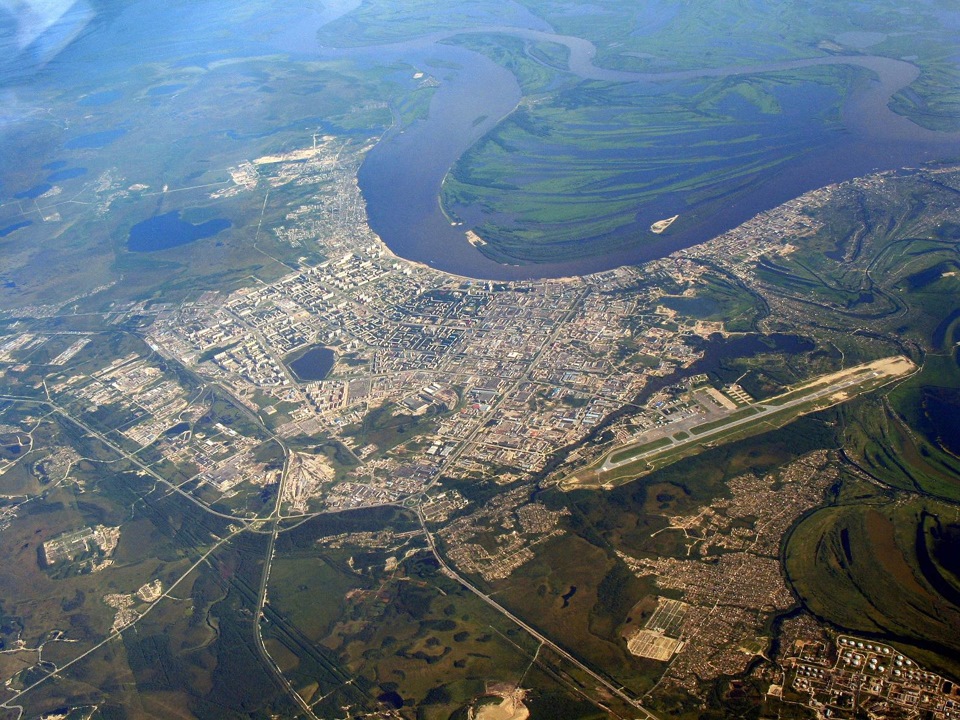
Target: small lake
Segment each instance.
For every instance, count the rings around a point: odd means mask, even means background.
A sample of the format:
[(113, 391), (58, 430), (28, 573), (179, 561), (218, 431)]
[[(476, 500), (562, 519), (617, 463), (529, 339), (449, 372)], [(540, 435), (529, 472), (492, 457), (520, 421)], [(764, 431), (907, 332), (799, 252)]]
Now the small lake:
[(699, 319), (708, 319), (718, 314), (722, 309), (719, 303), (713, 299), (708, 297), (702, 297), (666, 296), (660, 299), (660, 303), (666, 307), (685, 315), (692, 316)]
[(42, 183), (23, 191), (15, 194), (14, 199), (35, 199), (52, 189), (52, 185), (48, 183)]
[(101, 131), (78, 136), (66, 142), (63, 146), (67, 149), (100, 149), (114, 142), (128, 132), (124, 129), (115, 129), (113, 130)]
[(5, 237), (20, 229), (27, 227), (33, 224), (34, 221), (26, 220), (1, 228), (0, 229), (0, 238)]
[(335, 362), (335, 353), (327, 347), (317, 345), (311, 347), (287, 364), (297, 379), (303, 382), (307, 382), (323, 380), (330, 372)]
[(214, 219), (195, 225), (180, 218), (180, 211), (174, 211), (160, 215), (157, 215), (134, 225), (130, 231), (128, 241), (128, 250), (132, 252), (156, 252), (188, 244), (201, 239), (211, 237), (230, 227), (231, 221), (221, 218)]
[(50, 174), (45, 180), (49, 183), (59, 182), (79, 177), (87, 173), (87, 169), (80, 167), (67, 169), (59, 170)]

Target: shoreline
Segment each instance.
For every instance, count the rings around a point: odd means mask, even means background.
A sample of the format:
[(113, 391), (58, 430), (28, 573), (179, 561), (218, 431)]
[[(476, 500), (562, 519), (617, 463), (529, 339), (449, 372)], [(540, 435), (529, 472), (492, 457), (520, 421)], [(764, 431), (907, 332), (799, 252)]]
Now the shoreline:
[[(398, 135), (387, 132), (363, 160), (358, 176), (371, 227), (395, 256), (463, 277), (485, 280), (524, 280), (582, 275), (645, 262), (705, 242), (807, 191), (877, 172), (946, 160), (960, 134), (929, 131), (887, 108), (890, 97), (916, 78), (919, 69), (904, 60), (869, 55), (823, 56), (777, 62), (763, 68), (753, 65), (660, 73), (630, 73), (599, 68), (591, 63), (593, 44), (578, 38), (522, 28), (486, 27), (436, 33), (411, 41), (342, 50), (348, 54), (377, 52), (412, 61), (439, 52), (465, 69), (444, 81), (431, 103), (429, 117)], [(568, 71), (586, 78), (622, 82), (663, 82), (701, 77), (716, 77), (829, 65), (859, 66), (877, 73), (881, 82), (861, 87), (846, 97), (843, 108), (844, 133), (838, 133), (775, 171), (757, 174), (749, 194), (732, 187), (730, 199), (714, 198), (718, 210), (697, 217), (698, 205), (687, 206), (683, 229), (664, 234), (652, 232), (647, 224), (633, 229), (641, 239), (604, 252), (553, 262), (502, 263), (492, 259), (477, 242), (471, 242), (466, 233), (471, 230), (494, 250), (497, 243), (478, 234), (476, 224), (450, 214), (442, 204), (442, 187), (455, 163), (475, 143), (515, 110), (523, 96), (514, 74), (479, 53), (454, 46), (438, 45), (441, 40), (459, 35), (498, 32), (529, 39), (557, 41), (571, 49)], [(483, 123), (473, 124), (480, 115), (486, 118)]]

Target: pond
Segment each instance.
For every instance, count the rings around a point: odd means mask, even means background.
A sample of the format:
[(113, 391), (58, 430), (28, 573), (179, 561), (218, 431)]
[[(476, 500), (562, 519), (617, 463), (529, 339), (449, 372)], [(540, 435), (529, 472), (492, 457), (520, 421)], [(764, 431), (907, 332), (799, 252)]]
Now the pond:
[(128, 250), (132, 252), (155, 252), (188, 244), (215, 235), (231, 226), (231, 221), (221, 218), (213, 219), (196, 225), (181, 219), (179, 210), (154, 216), (133, 226), (130, 231), (128, 241)]
[(126, 134), (126, 129), (114, 129), (81, 135), (66, 142), (63, 146), (67, 149), (100, 149), (107, 146)]
[(286, 363), (298, 380), (306, 382), (323, 380), (330, 372), (335, 362), (335, 353), (327, 347), (317, 345), (309, 348), (294, 359)]

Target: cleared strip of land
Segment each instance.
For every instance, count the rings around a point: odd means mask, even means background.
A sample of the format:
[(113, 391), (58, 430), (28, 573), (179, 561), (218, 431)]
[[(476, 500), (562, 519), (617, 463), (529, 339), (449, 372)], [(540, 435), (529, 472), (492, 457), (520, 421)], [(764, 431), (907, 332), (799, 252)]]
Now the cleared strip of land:
[(689, 432), (678, 433), (669, 425), (652, 430), (634, 441), (612, 449), (587, 468), (579, 471), (561, 481), (560, 488), (567, 490), (595, 487), (608, 489), (643, 476), (683, 458), (730, 441), (743, 439), (786, 425), (801, 416), (836, 405), (910, 375), (917, 370), (917, 366), (906, 356), (892, 356), (815, 378), (772, 398), (730, 411), (725, 417), (710, 420), (689, 428)]

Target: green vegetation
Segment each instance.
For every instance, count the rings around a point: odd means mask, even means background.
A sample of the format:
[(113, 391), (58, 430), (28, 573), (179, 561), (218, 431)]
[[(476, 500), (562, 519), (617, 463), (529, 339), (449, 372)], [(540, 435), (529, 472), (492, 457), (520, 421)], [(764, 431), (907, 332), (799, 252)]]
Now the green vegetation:
[[(806, 605), (816, 614), (853, 631), (882, 634), (922, 661), (953, 675), (959, 672), (957, 635), (952, 630), (960, 620), (956, 578), (933, 566), (925, 548), (932, 536), (922, 520), (930, 511), (952, 517), (952, 510), (924, 501), (896, 503), (875, 494), (868, 499), (860, 495), (855, 501), (820, 510), (805, 520), (790, 536), (785, 563), (791, 583)], [(941, 582), (953, 591), (936, 586)]]
[(462, 46), (483, 54), (513, 72), (525, 96), (536, 96), (574, 85), (574, 79), (562, 72), (566, 67), (569, 52), (566, 46), (553, 43), (543, 43), (520, 39), (508, 35), (496, 34), (486, 35), (467, 34), (454, 37), (446, 42)]
[[(655, 669), (645, 665), (638, 666), (618, 636), (618, 630), (626, 619), (627, 611), (652, 589), (651, 579), (638, 579), (628, 571), (621, 560), (611, 556), (609, 547), (588, 527), (581, 527), (576, 515), (572, 527), (576, 532), (547, 542), (539, 548), (535, 558), (508, 579), (490, 584), (500, 602), (595, 669), (638, 692), (650, 687), (657, 676)], [(572, 587), (577, 589), (566, 602), (564, 597)]]
[(848, 358), (873, 356), (897, 345), (922, 361), (922, 369), (884, 395), (857, 399), (839, 409), (844, 452), (855, 471), (845, 475), (831, 504), (801, 521), (787, 541), (785, 563), (788, 577), (807, 608), (830, 623), (856, 631), (881, 634), (918, 659), (954, 676), (958, 671), (955, 635), (948, 630), (960, 617), (955, 568), (942, 560), (952, 540), (949, 522), (960, 495), (960, 464), (957, 460), (957, 409), (960, 405), (960, 372), (955, 345), (958, 316), (956, 226), (933, 209), (954, 207), (955, 174), (944, 173), (932, 184), (909, 176), (893, 181), (881, 199), (867, 190), (850, 190), (818, 213), (827, 225), (795, 253), (762, 264), (761, 278), (788, 298), (802, 297), (805, 307), (816, 306), (818, 334), (831, 340)]
[[(294, 245), (264, 231), (252, 242), (258, 224), (268, 227), (281, 223), (288, 211), (324, 187), (289, 185), (271, 189), (267, 206), (262, 206), (267, 188), (254, 188), (236, 195), (211, 198), (211, 192), (231, 186), (229, 169), (260, 156), (309, 147), (312, 132), (337, 135), (345, 159), (396, 121), (403, 126), (425, 116), (434, 88), (413, 77), (417, 69), (404, 63), (375, 68), (361, 67), (349, 60), (279, 64), (268, 59), (242, 59), (195, 70), (178, 96), (194, 109), (173, 122), (156, 122), (154, 105), (132, 102), (125, 105), (126, 133), (105, 153), (84, 156), (85, 178), (102, 178), (99, 182), (77, 180), (68, 190), (72, 202), (40, 201), (60, 214), (62, 225), (33, 224), (0, 241), (5, 258), (3, 281), (16, 278), (15, 285), (0, 285), (0, 307), (75, 300), (76, 309), (100, 311), (115, 303), (137, 300), (177, 302), (210, 289), (229, 291), (250, 283), (251, 276), (270, 281), (286, 273), (302, 259), (314, 264), (324, 259), (312, 245)], [(192, 222), (225, 217), (232, 226), (214, 237), (156, 253), (128, 253), (126, 246), (130, 228), (153, 213), (181, 207)], [(43, 160), (29, 144), (12, 143), (8, 165), (36, 173)], [(155, 65), (150, 70), (157, 82), (180, 77), (177, 69)], [(254, 96), (241, 90), (253, 81), (264, 90)], [(164, 186), (177, 193), (155, 205)], [(5, 186), (15, 187), (16, 177), (4, 175)], [(74, 90), (80, 94), (90, 89), (81, 81)], [(0, 211), (0, 228), (11, 210)], [(104, 288), (90, 298), (85, 297), (93, 288)], [(56, 100), (70, 106), (70, 97)]]
[(376, 454), (382, 454), (404, 443), (418, 435), (430, 432), (436, 425), (437, 418), (445, 412), (446, 408), (433, 404), (421, 415), (412, 415), (404, 411), (399, 405), (388, 403), (371, 410), (364, 416), (361, 422), (344, 427), (342, 432), (345, 437), (355, 438), (359, 443), (376, 445)]
[(869, 77), (864, 70), (837, 66), (675, 81), (658, 88), (580, 80), (565, 70), (570, 52), (563, 44), (513, 37), (496, 30), (506, 25), (530, 26), (525, 10), (544, 20), (559, 33), (588, 40), (597, 47), (596, 64), (606, 68), (650, 73), (756, 65), (760, 62), (867, 53), (893, 58), (912, 57), (922, 71), (919, 79), (895, 98), (893, 108), (929, 128), (956, 129), (958, 118), (953, 35), (942, 21), (940, 3), (908, 9), (910, 29), (904, 32), (904, 9), (892, 0), (871, 7), (869, 14), (856, 2), (818, 3), (801, 11), (783, 1), (733, 13), (718, 0), (690, 5), (651, 2), (637, 8), (606, 0), (573, 10), (562, 0), (531, 0), (497, 11), (481, 1), (413, 5), (402, 13), (384, 0), (372, 0), (322, 30), (322, 42), (343, 46), (374, 44), (430, 35), (483, 53), (515, 74), (525, 96), (517, 110), (461, 158), (443, 186), (443, 204), (450, 217), (467, 219), (487, 242), (481, 251), (502, 262), (537, 262), (611, 252), (630, 243), (654, 239), (647, 229), (652, 221), (681, 210), (678, 228), (710, 214), (735, 195), (748, 192), (772, 170), (816, 147), (839, 122), (842, 99)]
[(762, 310), (755, 296), (736, 278), (727, 277), (715, 271), (701, 275), (693, 287), (693, 295), (673, 296), (669, 295), (662, 297), (659, 303), (677, 312), (683, 317), (715, 322), (722, 321), (727, 332), (749, 332), (753, 330)]
[[(17, 627), (18, 637), (30, 649), (43, 643), (43, 659), (61, 667), (108, 636), (116, 611), (103, 601), (109, 593), (132, 594), (146, 583), (159, 579), (165, 591), (181, 580), (172, 597), (162, 601), (139, 620), (136, 633), (129, 633), (93, 652), (63, 679), (42, 684), (30, 696), (31, 707), (51, 709), (61, 707), (67, 697), (75, 706), (98, 705), (106, 712), (137, 706), (152, 714), (176, 713), (193, 716), (237, 717), (247, 705), (289, 714), (292, 710), (260, 670), (249, 621), (242, 614), (244, 590), (258, 571), (257, 554), (262, 553), (261, 540), (213, 553), (208, 562), (188, 572), (215, 540), (228, 534), (227, 524), (155, 486), (152, 480), (125, 469), (125, 462), (92, 460), (104, 454), (98, 443), (74, 425), (49, 417), (50, 446), (67, 446), (90, 460), (73, 464), (70, 483), (47, 488), (42, 499), (19, 506), (20, 517), (4, 531), (4, 547), (14, 558), (0, 578), (0, 598), (15, 614), (4, 619), (4, 627)], [(62, 534), (101, 524), (121, 529), (110, 567), (80, 575), (48, 573), (38, 563), (39, 545)], [(11, 688), (19, 689), (42, 676), (39, 667), (11, 673)], [(117, 672), (134, 680), (111, 690)], [(17, 421), (16, 413), (7, 407), (3, 413), (5, 422)], [(134, 598), (133, 607), (139, 614), (147, 610), (147, 604)], [(65, 633), (69, 643), (52, 640), (58, 631)], [(218, 637), (230, 639), (230, 648), (214, 642)], [(219, 677), (212, 685), (211, 673)]]
[[(0, 402), (0, 551), (0, 677), (13, 692), (45, 679), (13, 713), (39, 717), (67, 707), (99, 717), (291, 718), (299, 711), (274, 673), (274, 664), (319, 717), (397, 713), (429, 720), (463, 720), (500, 683), (523, 686), (533, 718), (602, 718), (595, 682), (449, 576), (435, 558), (413, 506), (279, 518), (277, 474), (298, 451), (322, 455), (340, 481), (367, 459), (377, 474), (388, 451), (415, 464), (439, 418), (466, 405), (463, 386), (456, 409), (437, 404), (417, 416), (395, 402), (366, 408), (353, 425), (289, 438), (278, 430), (294, 417), (295, 404), (259, 390), (244, 400), (275, 412), (262, 419), (243, 403), (149, 349), (142, 332), (166, 303), (205, 303), (203, 292), (253, 285), (323, 259), (315, 245), (271, 232), (291, 214), (335, 196), (357, 168), (278, 185), (253, 177), (246, 191), (221, 195), (235, 170), (257, 157), (305, 147), (313, 133), (336, 136), (337, 162), (357, 164), (368, 144), (392, 125), (398, 132), (425, 117), (436, 87), (459, 69), (418, 50), (418, 63), (301, 59), (277, 56), (190, 55), (137, 66), (138, 83), (114, 69), (80, 83), (37, 87), (36, 107), (58, 108), (33, 138), (12, 127), (3, 188), (18, 188), (73, 137), (110, 117), (82, 97), (97, 90), (127, 93), (123, 133), (107, 152), (84, 148), (85, 178), (36, 204), (43, 219), (0, 239), (0, 310), (27, 309), (41, 319), (0, 318), (5, 338), (39, 328), (52, 339), (0, 366), (5, 390), (20, 399)], [(664, 285), (658, 301), (678, 314), (658, 326), (686, 332), (690, 319), (725, 323), (727, 355), (706, 369), (715, 384), (738, 381), (755, 397), (770, 397), (803, 378), (892, 354), (908, 354), (923, 370), (895, 387), (826, 410), (797, 390), (771, 402), (778, 410), (761, 418), (752, 406), (659, 440), (613, 452), (610, 492), (561, 492), (531, 483), (525, 469), (489, 462), (428, 489), (448, 492), (458, 519), (508, 492), (562, 513), (558, 532), (544, 531), (513, 575), (475, 585), (612, 681), (639, 695), (655, 687), (665, 666), (629, 655), (622, 632), (644, 618), (654, 596), (682, 596), (626, 564), (658, 558), (690, 559), (700, 538), (670, 527), (672, 516), (725, 497), (732, 477), (762, 478), (813, 450), (830, 450), (824, 505), (802, 517), (779, 549), (788, 580), (804, 609), (828, 624), (887, 637), (922, 662), (957, 676), (960, 626), (960, 375), (959, 174), (930, 174), (847, 188), (815, 215), (824, 227), (798, 241), (794, 252), (762, 258), (756, 277), (710, 265), (689, 289)], [(468, 219), (482, 217), (488, 252), (502, 259), (549, 260), (607, 251), (644, 239), (665, 195), (683, 211), (679, 229), (751, 187), (839, 127), (840, 102), (866, 74), (838, 67), (648, 84), (581, 81), (565, 70), (570, 52), (560, 44), (486, 32), (442, 40), (486, 55), (515, 74), (525, 96), (518, 109), (459, 161), (445, 187), (447, 209)], [(951, 30), (936, 14), (952, 7), (940, 0), (915, 8), (891, 1), (754, 5), (739, 14), (717, 0), (692, 3), (532, 0), (505, 5), (482, 0), (396, 3), (370, 0), (320, 34), (327, 44), (381, 42), (480, 23), (535, 26), (528, 9), (561, 31), (592, 39), (605, 66), (650, 71), (759, 62), (743, 50), (763, 44), (763, 59), (852, 52), (857, 42), (843, 32), (868, 27), (882, 35), (868, 51), (896, 57), (917, 53), (922, 75), (893, 105), (930, 127), (955, 128), (960, 104)], [(140, 442), (123, 433), (149, 417), (148, 398), (122, 406), (114, 393), (70, 394), (89, 374), (133, 353), (145, 358), (147, 371), (179, 385), (191, 404)], [(125, 251), (130, 226), (176, 205), (190, 222), (229, 217), (232, 226), (214, 239), (148, 255)], [(667, 695), (663, 701), (672, 717), (752, 717), (762, 701), (761, 668), (736, 700), (721, 682), (696, 701)], [(109, 567), (91, 568), (108, 553), (90, 548), (45, 567), (45, 542), (101, 525), (120, 529)], [(222, 493), (199, 476), (241, 447), (253, 474)], [(655, 354), (639, 354), (635, 335), (618, 340), (621, 359), (651, 368), (662, 364)], [(510, 514), (492, 519), (475, 536), (481, 547), (516, 526)], [(159, 451), (195, 437), (204, 450), (189, 462)], [(343, 363), (381, 374), (382, 359), (362, 348)], [(96, 333), (67, 366), (48, 365), (85, 332)], [(762, 653), (773, 626), (744, 641), (745, 652)], [(615, 426), (599, 426), (586, 447), (613, 443)], [(579, 409), (595, 399), (572, 393), (549, 402)], [(218, 447), (214, 440), (233, 431), (251, 442)], [(451, 557), (455, 536), (438, 533), (439, 554)], [(717, 349), (720, 340), (688, 337), (691, 347)], [(533, 413), (548, 405), (545, 391), (529, 395)], [(210, 42), (231, 33), (218, 13)], [(501, 470), (522, 479), (507, 487), (494, 483)], [(341, 207), (335, 229), (348, 234), (349, 213)], [(636, 331), (649, 326), (649, 308), (638, 308)], [(539, 383), (539, 369), (507, 383)], [(19, 202), (5, 202), (0, 213), (24, 213)], [(775, 537), (764, 552), (769, 567), (778, 551)], [(176, 84), (176, 97), (149, 93)]]
[[(529, 25), (521, 16), (521, 6), (547, 22), (558, 33), (587, 39), (597, 46), (596, 64), (609, 68), (646, 72), (745, 65), (759, 61), (753, 48), (763, 47), (763, 59), (797, 59), (817, 54), (862, 52), (896, 58), (915, 56), (922, 75), (909, 89), (896, 98), (895, 109), (928, 126), (957, 129), (956, 94), (948, 89), (957, 87), (953, 27), (942, 19), (953, 8), (943, 0), (907, 8), (894, 0), (883, 0), (867, 7), (849, 0), (833, 4), (824, 0), (800, 7), (785, 1), (751, 5), (742, 12), (733, 12), (720, 0), (684, 5), (655, 1), (638, 6), (607, 0), (574, 6), (567, 0), (524, 0), (517, 6), (493, 6), (481, 0), (429, 2), (418, 0), (404, 5), (403, 12), (386, 0), (372, 0), (321, 30), (321, 44), (344, 47), (398, 41), (431, 33), (488, 26)], [(780, 105), (776, 95), (751, 83), (733, 82), (733, 92), (763, 112), (776, 112)], [(536, 43), (527, 50), (530, 56), (551, 67), (565, 67), (566, 53), (559, 47)]]
[[(743, 94), (736, 88), (746, 82), (787, 97), (818, 87), (817, 100), (808, 110), (828, 114), (846, 85), (846, 70), (824, 69), (750, 77), (731, 87), (725, 80), (694, 80), (673, 84), (664, 89), (591, 81), (567, 86), (521, 106), (459, 160), (444, 184), (442, 201), (449, 215), (475, 217), (479, 208), (488, 219), (477, 230), (488, 243), (481, 250), (502, 260), (533, 262), (603, 253), (640, 238), (653, 239), (648, 226), (665, 214), (662, 198), (683, 195), (686, 210), (677, 222), (678, 228), (691, 219), (690, 212), (705, 214), (734, 184), (741, 193), (766, 172), (817, 145), (808, 133), (792, 136), (789, 124), (775, 126), (761, 114), (753, 118), (717, 98)], [(717, 135), (731, 136), (720, 142)]]
[(671, 444), (671, 438), (665, 437), (654, 441), (637, 446), (610, 456), (610, 461), (614, 463), (619, 463), (634, 457)]
[(758, 412), (757, 408), (753, 407), (745, 407), (720, 420), (710, 422), (695, 426), (689, 431), (694, 435), (700, 435), (724, 427), (730, 423), (734, 423), (752, 416)]
[[(405, 540), (396, 549), (357, 543), (359, 538), (342, 549), (324, 549), (321, 538), (344, 532), (361, 532), (388, 526), (401, 532), (410, 516), (385, 517), (385, 511), (346, 514), (336, 523), (318, 518), (281, 536), (278, 560), (271, 578), (271, 609), (282, 627), (273, 634), (278, 657), (284, 658), (284, 670), (298, 689), (314, 700), (324, 697), (316, 712), (334, 713), (346, 696), (359, 703), (383, 702), (394, 707), (416, 705), (421, 717), (444, 720), (482, 695), (490, 681), (509, 682), (525, 672), (537, 648), (532, 640), (440, 572), (437, 563), (427, 552), (414, 552), (393, 571), (384, 571), (386, 558), (410, 548)], [(566, 690), (552, 677), (545, 661), (545, 670), (530, 670), (525, 686), (555, 697), (566, 697)], [(592, 705), (572, 717), (590, 716)], [(351, 686), (343, 687), (345, 677), (352, 678)]]
[[(960, 72), (951, 51), (941, 46), (935, 45), (925, 49), (919, 63), (922, 70), (920, 77), (906, 89), (892, 97), (891, 108), (897, 112), (910, 118), (922, 126), (935, 130), (953, 132), (960, 130), (960, 93), (957, 89), (960, 82)], [(913, 47), (903, 39), (891, 37), (883, 44), (886, 52), (896, 52), (896, 47)], [(913, 55), (916, 49), (907, 52)]]

